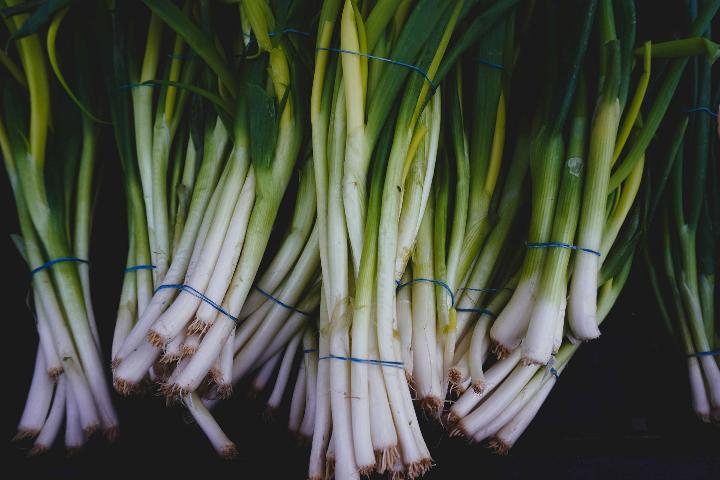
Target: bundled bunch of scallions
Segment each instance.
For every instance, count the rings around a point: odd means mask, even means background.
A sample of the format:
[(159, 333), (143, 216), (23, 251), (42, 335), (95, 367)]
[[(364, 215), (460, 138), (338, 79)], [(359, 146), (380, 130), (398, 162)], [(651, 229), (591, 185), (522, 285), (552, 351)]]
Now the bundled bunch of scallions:
[[(111, 83), (119, 93), (113, 97), (112, 109), (118, 147), (125, 174), (129, 215), (130, 249), (113, 345), (114, 384), (120, 393), (129, 394), (148, 382), (158, 384), (169, 399), (181, 398), (221, 455), (232, 456), (236, 449), (215, 422), (207, 408), (231, 393), (233, 383), (260, 367), (270, 375), (285, 354), (286, 379), (305, 329), (320, 301), (318, 233), (315, 227), (315, 188), (309, 156), (301, 154), (304, 108), (301, 92), (302, 65), (299, 60), (302, 40), (275, 34), (277, 27), (302, 12), (292, 5), (277, 18), (264, 2), (243, 2), (239, 5), (222, 7), (224, 18), (234, 17), (243, 30), (231, 29), (231, 44), (222, 43), (212, 23), (210, 5), (186, 2), (184, 10), (169, 2), (147, 1), (147, 32), (142, 45), (133, 45), (130, 30), (131, 7), (119, 4), (110, 12), (113, 34)], [(282, 205), (295, 209), (287, 228), (274, 222)], [(273, 258), (265, 258), (271, 234), (282, 236)], [(283, 199), (293, 173), (297, 173), (297, 192)]]
[[(87, 62), (90, 51), (73, 27), (79, 19), (71, 15), (64, 35), (60, 28), (69, 10), (46, 11), (31, 16), (20, 2), (8, 0), (2, 6), (8, 50), (0, 55), (4, 71), (0, 79), (0, 149), (13, 192), (21, 232), (12, 239), (30, 269), (28, 305), (35, 317), (39, 340), (33, 377), (26, 404), (19, 423), (17, 439), (32, 438), (34, 444), (29, 454), (41, 453), (51, 447), (65, 425), (64, 444), (69, 453), (78, 450), (96, 430), (101, 429), (111, 441), (118, 433), (118, 419), (111, 401), (90, 294), (90, 244), (95, 163), (98, 152), (99, 129), (90, 110), (97, 106), (94, 83), (100, 83)], [(82, 52), (75, 57), (67, 52)]]
[[(658, 56), (702, 55), (689, 60), (680, 57), (675, 63), (691, 63), (688, 95), (679, 98), (683, 115), (675, 118), (665, 160), (653, 172), (649, 185), (645, 209), (646, 236), (643, 243), (643, 252), (648, 274), (664, 325), (677, 340), (682, 355), (686, 357), (692, 406), (695, 413), (703, 422), (720, 423), (720, 341), (716, 308), (717, 295), (718, 249), (720, 242), (720, 193), (718, 182), (718, 137), (715, 133), (716, 121), (712, 116), (720, 102), (720, 92), (711, 81), (711, 68), (720, 53), (720, 46), (700, 37), (657, 45)], [(710, 35), (706, 25), (694, 31), (694, 35)], [(698, 12), (690, 8), (690, 18), (697, 18)], [(688, 110), (687, 105), (697, 106)], [(661, 197), (663, 189), (668, 193)]]
[[(710, 117), (682, 115), (667, 154), (646, 163), (646, 154), (690, 61), (694, 63), (691, 105), (710, 105), (710, 66), (720, 48), (705, 37), (720, 0), (691, 2), (687, 39), (637, 46), (635, 2), (627, 0), (577, 0), (558, 11), (552, 1), (325, 0), (316, 6), (300, 0), (185, 1), (147, 0), (138, 3), (113, 1), (95, 7), (104, 80), (89, 75), (85, 56), (59, 63), (54, 43), (65, 14), (53, 1), (32, 9), (8, 0), (7, 24), (18, 52), (0, 57), (10, 76), (1, 78), (0, 145), (17, 202), (22, 234), (17, 243), (31, 268), (40, 342), (35, 374), (20, 434), (37, 436), (36, 449), (47, 448), (66, 414), (68, 448), (81, 444), (97, 426), (114, 433), (117, 425), (104, 379), (90, 300), (87, 264), (92, 170), (98, 136), (92, 91), (102, 84), (125, 182), (129, 245), (111, 351), (114, 386), (124, 396), (155, 387), (170, 401), (184, 404), (220, 455), (232, 457), (237, 451), (210, 411), (240, 383), (257, 393), (266, 391), (269, 412), (289, 406), (288, 428), (310, 445), (308, 478), (353, 479), (377, 473), (399, 478), (423, 476), (433, 464), (416, 409), (456, 434), (506, 452), (527, 428), (582, 342), (594, 339), (626, 283), (639, 245), (643, 248), (664, 318), (681, 337), (688, 357), (695, 410), (704, 419), (718, 419), (720, 389), (714, 304), (719, 199)], [(651, 75), (652, 58), (671, 58), (659, 74)], [(46, 50), (35, 32), (48, 22)], [(44, 163), (49, 144), (62, 161)], [(23, 21), (35, 9), (33, 29), (24, 32)], [(657, 229), (662, 245), (648, 242)], [(658, 250), (664, 269), (651, 262)], [(73, 46), (86, 30), (78, 26)]]

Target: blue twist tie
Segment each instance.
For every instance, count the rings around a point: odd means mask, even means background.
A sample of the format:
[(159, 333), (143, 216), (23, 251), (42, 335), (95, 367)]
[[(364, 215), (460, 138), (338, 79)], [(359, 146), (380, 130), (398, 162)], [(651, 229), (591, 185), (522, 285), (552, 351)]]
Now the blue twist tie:
[(389, 361), (370, 359), (364, 359), (352, 357), (346, 357), (329, 354), (326, 356), (320, 357), (319, 360), (334, 359), (338, 360), (349, 361), (357, 363), (363, 363), (373, 365), (384, 366), (398, 368), (403, 368), (404, 365), (403, 362), (395, 361)]
[(257, 286), (253, 287), (264, 296), (275, 303), (289, 310), (294, 311), (301, 314), (306, 316), (310, 316), (310, 313), (301, 310), (296, 307), (287, 304), (276, 298), (269, 293)]
[(488, 61), (489, 60), (482, 59), (478, 59), (477, 61), (478, 63), (489, 67), (492, 68), (501, 70), (504, 69), (504, 66), (500, 64)]
[(601, 257), (601, 253), (597, 251), (588, 248), (575, 246), (570, 244), (559, 242), (526, 243), (526, 248), (564, 248), (593, 254)]
[(30, 275), (32, 276), (39, 272), (52, 266), (58, 263), (65, 262), (78, 262), (82, 263), (89, 264), (88, 260), (75, 257), (61, 257), (49, 261), (44, 264), (37, 267), (30, 271)]
[(304, 349), (303, 352), (303, 354), (306, 354), (318, 352), (318, 349)]
[(694, 357), (715, 356), (720, 356), (720, 350), (717, 350), (713, 351), (706, 351), (696, 352), (689, 354), (688, 353), (688, 357)]
[(127, 273), (136, 271), (141, 270), (153, 269), (157, 268), (157, 266), (149, 264), (140, 264), (142, 265), (137, 265), (128, 267), (124, 269), (124, 272)]
[(317, 47), (317, 50), (321, 50), (338, 53), (346, 53), (360, 56), (375, 60), (383, 61), (395, 65), (404, 67), (414, 71), (421, 75), (430, 85), (433, 92), (437, 89), (437, 85), (431, 80), (426, 72), (417, 66), (383, 57), (343, 49), (324, 47)]
[(700, 112), (705, 113), (717, 119), (718, 115), (718, 114), (714, 112), (708, 107), (695, 107), (684, 110), (685, 113), (695, 113)]
[(432, 283), (436, 285), (440, 286), (446, 290), (450, 296), (451, 300), (451, 305), (454, 305), (455, 301), (454, 293), (450, 287), (446, 282), (440, 280), (425, 278), (416, 278), (404, 283), (399, 282), (401, 281), (396, 281), (397, 285), (396, 291), (408, 286), (420, 282), (425, 282)]
[(228, 312), (218, 304), (191, 286), (184, 284), (162, 284), (155, 289), (155, 293), (162, 289), (176, 289), (187, 292), (203, 301), (211, 306), (218, 311), (223, 314), (237, 323), (239, 322), (239, 319)]
[(469, 312), (473, 313), (486, 314), (494, 318), (497, 316), (495, 313), (488, 309), (482, 308), (456, 308), (457, 313), (458, 312)]

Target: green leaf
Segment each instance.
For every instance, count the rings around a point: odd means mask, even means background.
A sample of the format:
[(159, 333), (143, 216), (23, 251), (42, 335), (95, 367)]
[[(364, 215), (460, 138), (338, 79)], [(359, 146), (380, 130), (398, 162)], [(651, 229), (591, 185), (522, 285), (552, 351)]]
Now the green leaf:
[(263, 169), (267, 169), (271, 165), (278, 133), (277, 114), (274, 98), (267, 93), (263, 88), (255, 84), (249, 84), (247, 88), (247, 97), (249, 113), (250, 150), (252, 159), (256, 168)]
[(12, 34), (8, 41), (8, 45), (12, 41), (34, 34), (50, 21), (51, 17), (58, 11), (68, 6), (72, 0), (46, 0), (23, 24), (17, 31)]
[(171, 2), (164, 0), (143, 0), (146, 5), (185, 40), (188, 44), (212, 69), (234, 98), (237, 94), (237, 85), (233, 74), (227, 65), (224, 58), (216, 48), (212, 40), (201, 30), (178, 8)]

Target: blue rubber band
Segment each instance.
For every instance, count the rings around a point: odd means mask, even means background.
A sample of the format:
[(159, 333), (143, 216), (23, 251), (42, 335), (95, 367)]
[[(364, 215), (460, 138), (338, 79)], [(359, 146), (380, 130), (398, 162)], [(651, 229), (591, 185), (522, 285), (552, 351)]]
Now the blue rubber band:
[(370, 359), (364, 359), (352, 357), (346, 357), (329, 354), (326, 356), (320, 357), (319, 360), (333, 359), (373, 365), (384, 366), (398, 368), (403, 368), (404, 365), (403, 362), (395, 361), (389, 361)]
[(118, 86), (117, 89), (119, 91), (132, 89), (142, 87), (149, 87), (154, 88), (161, 87), (162, 85), (158, 83), (151, 82), (147, 82), (137, 83), (135, 82), (123, 85)]
[(473, 313), (486, 314), (494, 318), (497, 316), (495, 313), (490, 310), (483, 308), (456, 308), (457, 313), (458, 312), (468, 312)]
[(688, 357), (694, 357), (715, 356), (720, 356), (720, 350), (717, 350), (713, 351), (706, 351), (696, 352), (689, 354), (688, 353)]
[(52, 266), (58, 263), (65, 262), (78, 262), (82, 263), (89, 264), (88, 260), (75, 257), (60, 257), (49, 261), (44, 264), (37, 267), (30, 271), (30, 275), (32, 276), (39, 272)]
[(218, 311), (234, 321), (234, 322), (238, 323), (239, 319), (228, 312), (218, 304), (191, 286), (184, 284), (162, 284), (155, 289), (155, 293), (162, 289), (176, 289), (187, 292), (208, 304)]
[(477, 59), (478, 63), (492, 68), (501, 70), (504, 69), (504, 66), (500, 64), (492, 62), (482, 59)]
[(600, 252), (584, 247), (580, 247), (573, 245), (561, 242), (553, 242), (531, 243), (526, 243), (526, 248), (565, 248), (578, 251), (581, 251), (599, 256), (601, 256)]
[(717, 119), (718, 115), (718, 114), (714, 112), (708, 107), (695, 107), (687, 109), (683, 112), (688, 113), (696, 113), (698, 112), (705, 113)]
[(454, 305), (455, 301), (454, 293), (450, 287), (446, 282), (439, 280), (427, 278), (416, 278), (404, 283), (399, 282), (401, 281), (396, 281), (397, 285), (396, 291), (415, 283), (422, 282), (434, 283), (433, 284), (440, 286), (446, 290), (450, 296), (451, 300), (451, 305)]
[(197, 54), (182, 54), (168, 53), (167, 57), (174, 60), (193, 60), (197, 58)]
[(512, 291), (513, 289), (505, 287), (499, 288), (479, 288), (467, 287), (463, 287), (459, 289), (460, 291), (464, 290), (485, 293), (493, 293), (505, 290)]
[(560, 374), (559, 373), (554, 367), (549, 367), (548, 370), (552, 376), (553, 376), (557, 379), (559, 379)]
[(157, 266), (149, 264), (143, 264), (139, 265), (135, 265), (130, 267), (125, 268), (124, 271), (126, 273), (132, 272), (140, 270), (154, 269), (158, 267)]
[(383, 61), (391, 64), (401, 66), (412, 70), (423, 76), (425, 80), (429, 83), (433, 92), (436, 90), (437, 86), (429, 77), (426, 71), (414, 65), (386, 58), (354, 51), (342, 49), (326, 47), (317, 47), (317, 50), (320, 50), (338, 53), (346, 53), (365, 57), (371, 59)]
[(287, 304), (276, 298), (269, 293), (257, 286), (253, 287), (264, 296), (275, 303), (289, 310), (294, 311), (301, 314), (306, 316), (310, 316), (311, 314), (307, 312), (301, 310), (296, 307)]
[(299, 34), (310, 38), (313, 35), (309, 32), (303, 31), (298, 29), (289, 27), (278, 31), (269, 32), (267, 36), (272, 37), (283, 34), (292, 33)]
[(304, 349), (303, 352), (303, 354), (306, 354), (318, 352), (318, 349)]
[[(273, 37), (284, 34), (291, 33), (299, 34), (308, 37), (312, 37), (312, 34), (309, 32), (290, 27), (281, 30), (268, 32), (268, 36), (272, 38)], [(250, 39), (250, 41), (256, 41), (256, 36), (252, 33), (244, 33), (244, 36)]]

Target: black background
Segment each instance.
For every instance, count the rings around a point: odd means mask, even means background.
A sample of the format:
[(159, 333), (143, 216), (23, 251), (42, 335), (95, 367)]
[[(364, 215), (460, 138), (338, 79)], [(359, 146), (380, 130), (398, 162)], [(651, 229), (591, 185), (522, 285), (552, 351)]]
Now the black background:
[[(601, 339), (581, 347), (531, 426), (506, 457), (498, 457), (483, 447), (448, 438), (441, 429), (425, 422), (426, 437), (437, 464), (425, 478), (438, 479), (466, 475), (505, 478), (547, 477), (562, 478), (720, 478), (720, 430), (700, 423), (691, 412), (685, 361), (663, 329), (645, 277), (636, 267), (618, 303), (605, 323)], [(18, 230), (12, 197), (5, 179), (0, 184), (0, 203), (3, 207), (0, 247), (3, 278), (4, 335), (3, 406), (1, 440), (5, 473), (20, 468), (27, 478), (131, 478), (138, 475), (181, 479), (193, 473), (229, 478), (251, 474), (272, 478), (305, 478), (309, 451), (286, 431), (287, 413), (282, 411), (273, 422), (264, 419), (264, 397), (248, 398), (247, 388), (237, 387), (235, 396), (217, 410), (217, 419), (239, 448), (241, 454), (233, 461), (220, 461), (197, 426), (186, 422), (181, 408), (168, 408), (160, 397), (114, 398), (121, 422), (121, 437), (111, 446), (97, 435), (78, 456), (67, 458), (60, 442), (47, 454), (28, 459), (29, 444), (11, 444), (32, 376), (37, 337), (32, 317), (25, 304), (29, 281), (26, 267), (8, 237)], [(93, 301), (105, 352), (109, 351), (127, 246), (126, 222), (120, 170), (110, 141), (98, 160), (101, 177), (93, 230), (91, 261)], [(640, 1), (639, 25), (651, 15), (657, 32), (670, 32), (677, 28), (674, 9), (666, 10), (664, 2)], [(662, 33), (650, 38), (668, 38), (669, 34)]]

